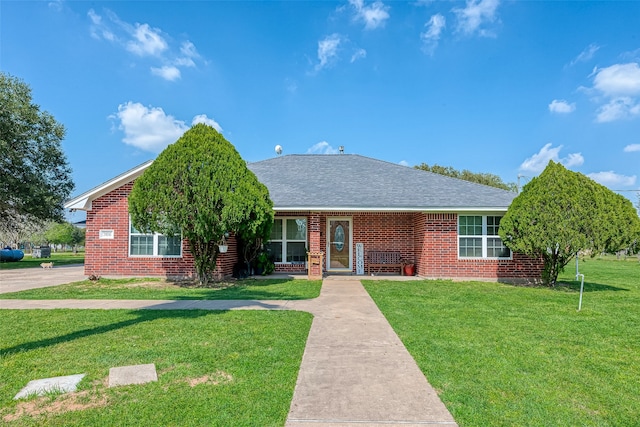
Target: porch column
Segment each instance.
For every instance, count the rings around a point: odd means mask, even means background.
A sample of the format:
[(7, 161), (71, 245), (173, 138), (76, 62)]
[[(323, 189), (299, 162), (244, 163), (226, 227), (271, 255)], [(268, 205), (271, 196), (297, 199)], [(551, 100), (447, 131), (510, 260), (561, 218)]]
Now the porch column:
[(324, 253), (321, 249), (320, 228), (320, 213), (309, 213), (308, 220), (309, 239), (308, 270), (308, 276), (309, 280), (321, 280), (323, 275), (323, 263)]
[(309, 252), (318, 252), (322, 251), (321, 245), (320, 234), (320, 213), (310, 213), (308, 218), (309, 240)]

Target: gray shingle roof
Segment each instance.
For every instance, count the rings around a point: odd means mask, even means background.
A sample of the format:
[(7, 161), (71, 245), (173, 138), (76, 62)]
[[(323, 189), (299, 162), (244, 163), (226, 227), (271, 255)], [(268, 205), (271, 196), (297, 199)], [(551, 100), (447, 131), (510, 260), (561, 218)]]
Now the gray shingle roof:
[(506, 210), (516, 194), (511, 192), (440, 175), (358, 155), (348, 154), (330, 155), (288, 155), (248, 164), (249, 168), (268, 189), (276, 210), (292, 210), (298, 208), (306, 210), (433, 210), (437, 211), (454, 210)]

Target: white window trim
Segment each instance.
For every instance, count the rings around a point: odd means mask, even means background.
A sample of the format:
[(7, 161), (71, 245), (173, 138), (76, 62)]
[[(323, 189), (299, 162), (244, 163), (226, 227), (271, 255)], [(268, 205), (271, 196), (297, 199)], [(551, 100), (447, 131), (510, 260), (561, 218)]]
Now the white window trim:
[[(159, 233), (132, 233), (131, 231), (132, 225), (131, 220), (129, 217), (128, 240), (128, 256), (132, 258), (182, 258), (183, 254), (182, 242), (182, 238), (180, 238), (180, 255), (158, 255), (159, 247), (159, 237), (165, 236)], [(146, 255), (135, 254), (131, 254), (132, 242), (132, 236), (135, 235), (146, 236), (153, 235), (153, 254)]]
[(308, 218), (303, 216), (298, 216), (294, 217), (290, 216), (276, 216), (273, 220), (282, 220), (282, 239), (271, 239), (267, 242), (282, 242), (282, 251), (281, 255), (283, 261), (276, 262), (273, 264), (280, 265), (301, 265), (305, 262), (297, 261), (286, 261), (287, 253), (287, 242), (290, 241), (296, 243), (302, 242), (302, 240), (286, 240), (286, 226), (287, 220), (291, 219), (293, 220), (300, 219), (304, 219), (307, 224), (307, 231), (305, 234), (305, 241), (304, 239), (305, 248), (308, 248)]
[[(487, 257), (488, 247), (488, 238), (500, 238), (500, 235), (488, 235), (487, 233), (488, 227), (487, 222), (487, 217), (502, 217), (505, 215), (498, 215), (494, 213), (487, 214), (479, 213), (467, 213), (463, 214), (458, 214), (457, 219), (456, 231), (457, 237), (457, 256), (459, 260), (487, 259), (490, 260), (513, 260), (513, 251), (509, 250), (509, 257)], [(482, 216), (482, 235), (463, 235), (459, 234), (460, 228), (460, 216)], [(466, 257), (460, 256), (460, 238), (481, 238), (482, 243), (482, 257)]]

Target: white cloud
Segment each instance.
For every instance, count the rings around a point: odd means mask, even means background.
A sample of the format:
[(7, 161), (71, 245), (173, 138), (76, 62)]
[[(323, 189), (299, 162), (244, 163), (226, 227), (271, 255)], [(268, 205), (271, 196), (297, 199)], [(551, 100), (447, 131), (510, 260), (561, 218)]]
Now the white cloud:
[(564, 114), (573, 112), (576, 108), (575, 103), (570, 104), (565, 100), (553, 100), (548, 106), (550, 112)]
[(196, 49), (194, 44), (190, 41), (186, 41), (181, 44), (180, 51), (181, 55), (174, 61), (175, 66), (176, 65), (188, 67), (195, 67), (194, 59), (200, 58), (200, 56)]
[(595, 44), (591, 44), (583, 50), (579, 55), (570, 62), (569, 66), (572, 66), (580, 62), (586, 62), (592, 59), (597, 51), (601, 48)]
[(617, 64), (601, 69), (595, 68), (592, 74), (594, 83), (591, 93), (599, 93), (599, 97), (595, 98), (597, 102), (604, 103), (597, 109), (596, 116), (596, 122), (603, 123), (626, 119), (631, 119), (640, 117), (640, 101), (637, 99), (640, 94), (640, 67), (638, 63)]
[(623, 119), (628, 119), (640, 116), (640, 105), (633, 99), (629, 97), (620, 97), (614, 99), (603, 105), (598, 109), (596, 119), (597, 122), (602, 123), (610, 122)]
[(584, 162), (584, 157), (580, 154), (582, 153), (570, 153), (566, 158), (560, 159), (558, 160), (566, 167), (581, 166)]
[(640, 62), (640, 48), (639, 48), (632, 51), (628, 51), (621, 54), (620, 57), (628, 61), (636, 62)]
[(604, 172), (591, 173), (586, 175), (595, 181), (603, 185), (608, 186), (631, 186), (635, 185), (636, 181), (636, 176), (627, 176), (616, 173), (612, 171), (602, 171)]
[(91, 8), (87, 14), (91, 22), (90, 33), (92, 37), (99, 40), (104, 39), (121, 47), (127, 51), (139, 57), (151, 58), (155, 63), (150, 68), (152, 74), (169, 81), (175, 81), (181, 77), (180, 67), (196, 67), (196, 60), (201, 58), (194, 44), (188, 40), (182, 42), (179, 46), (170, 44), (171, 38), (163, 33), (161, 29), (152, 27), (146, 23), (140, 23), (130, 24), (121, 20), (116, 14), (108, 10), (105, 11), (105, 19)]
[(566, 167), (580, 166), (584, 163), (584, 159), (581, 153), (570, 153), (566, 158), (559, 158), (559, 153), (563, 146), (561, 145), (554, 148), (550, 142), (541, 148), (539, 152), (526, 159), (520, 166), (520, 170), (538, 173), (542, 171), (546, 167), (550, 160), (561, 163)]
[(399, 163), (400, 165), (409, 167), (410, 166), (408, 162), (405, 160), (401, 160)]
[(453, 11), (458, 20), (457, 31), (467, 35), (472, 35), (476, 33), (481, 36), (493, 36), (492, 32), (483, 28), (485, 24), (494, 22), (496, 19), (496, 11), (500, 1), (498, 0), (467, 0), (465, 8), (454, 8)]
[(128, 102), (118, 106), (118, 112), (113, 116), (120, 121), (118, 128), (124, 132), (123, 142), (146, 151), (156, 152), (160, 152), (167, 146), (177, 140), (188, 128), (184, 121), (178, 120), (172, 116), (165, 113), (162, 108), (156, 107), (146, 107), (140, 103)]
[(640, 144), (630, 144), (626, 146), (625, 146), (623, 151), (626, 152), (640, 152)]
[(350, 62), (352, 63), (359, 59), (361, 59), (365, 58), (367, 53), (365, 49), (359, 48), (352, 54), (352, 56)]
[(180, 48), (180, 52), (186, 57), (193, 58), (197, 58), (200, 56), (199, 55), (194, 44), (193, 43), (189, 41), (184, 41), (186, 42), (183, 42)]
[(345, 52), (351, 52), (351, 56), (348, 62), (353, 63), (358, 60), (366, 58), (367, 52), (364, 48), (359, 48), (347, 38), (337, 33), (333, 33), (318, 41), (318, 45), (317, 52), (318, 62), (314, 67), (314, 71), (317, 72), (323, 69), (332, 67), (340, 60)]
[(173, 66), (163, 66), (159, 68), (155, 67), (151, 67), (152, 74), (159, 76), (169, 81), (175, 81), (181, 77), (181, 72), (177, 67)]
[(126, 47), (129, 51), (137, 55), (142, 56), (150, 55), (151, 56), (158, 56), (168, 48), (167, 42), (165, 40), (162, 36), (160, 30), (152, 28), (147, 24), (142, 24), (136, 23), (132, 36), (133, 38), (127, 42)]
[[(130, 101), (118, 106), (118, 112), (109, 117), (119, 121), (118, 128), (124, 132), (123, 142), (127, 144), (143, 150), (158, 153), (181, 137), (189, 127), (185, 122), (165, 113), (161, 107), (147, 107), (139, 103)], [(204, 123), (222, 133), (222, 127), (214, 120), (203, 114), (194, 116), (191, 124)]]
[(364, 0), (349, 0), (349, 2), (354, 9), (356, 14), (354, 18), (355, 20), (364, 22), (366, 30), (372, 30), (380, 27), (384, 27), (386, 21), (390, 16), (388, 12), (389, 6), (384, 5), (383, 2), (378, 0), (368, 5), (364, 5)]
[(113, 32), (104, 24), (100, 15), (96, 14), (94, 10), (90, 9), (88, 12), (88, 16), (92, 22), (90, 29), (90, 33), (92, 37), (98, 39), (102, 38), (111, 42), (115, 42), (116, 38)]
[(307, 154), (336, 154), (338, 153), (338, 149), (333, 148), (329, 143), (325, 141), (322, 141), (315, 144), (310, 148), (307, 150)]
[(202, 115), (197, 115), (193, 118), (192, 122), (192, 126), (198, 123), (202, 123), (207, 125), (210, 126), (216, 130), (221, 133), (222, 129), (220, 125), (214, 119), (210, 118), (205, 114), (200, 114)]
[(636, 63), (628, 63), (626, 64), (616, 64), (606, 68), (596, 70), (596, 74), (594, 78), (594, 88), (598, 90), (608, 97), (632, 96), (640, 94), (640, 66)]
[(48, 3), (48, 7), (57, 12), (58, 12), (62, 11), (64, 7), (63, 0), (55, 0)]
[(438, 45), (441, 34), (446, 25), (446, 20), (444, 16), (440, 14), (435, 15), (431, 16), (430, 20), (425, 24), (426, 30), (420, 34), (421, 39), (423, 43), (423, 50), (428, 54), (432, 56)]
[(342, 40), (340, 35), (336, 33), (328, 36), (318, 42), (318, 49), (317, 54), (319, 62), (315, 67), (316, 71), (318, 71), (324, 68), (331, 66), (335, 61), (337, 59), (338, 49)]

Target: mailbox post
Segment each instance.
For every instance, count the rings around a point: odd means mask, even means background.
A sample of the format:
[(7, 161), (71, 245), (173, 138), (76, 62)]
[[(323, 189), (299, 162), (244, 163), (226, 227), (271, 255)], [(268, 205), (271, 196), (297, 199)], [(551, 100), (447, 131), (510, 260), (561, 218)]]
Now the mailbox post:
[(308, 280), (321, 280), (323, 276), (323, 260), (324, 252), (320, 251), (312, 251), (308, 253)]

